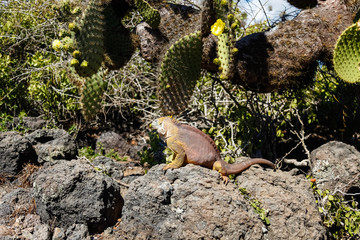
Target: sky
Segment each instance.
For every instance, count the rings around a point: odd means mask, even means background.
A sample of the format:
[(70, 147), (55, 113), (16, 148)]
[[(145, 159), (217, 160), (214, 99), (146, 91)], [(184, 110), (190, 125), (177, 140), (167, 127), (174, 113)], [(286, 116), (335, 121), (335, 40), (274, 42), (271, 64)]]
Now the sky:
[[(287, 13), (298, 10), (296, 8), (291, 6), (286, 0), (240, 0), (239, 2), (239, 6), (242, 11), (245, 11), (248, 15), (248, 23), (253, 25), (254, 21), (258, 22), (266, 20), (266, 15), (267, 15), (271, 23), (277, 19), (278, 19), (280, 15), (285, 9)], [(194, 3), (201, 6), (202, 2), (208, 0), (193, 0)], [(265, 16), (265, 14), (261, 7), (260, 2), (264, 7), (266, 14)], [(271, 6), (272, 7), (271, 12), (269, 6)], [(183, 1), (186, 2), (185, 0)]]
[[(266, 16), (269, 18), (270, 22), (272, 22), (279, 18), (282, 12), (286, 11), (286, 13), (289, 13), (297, 10), (296, 8), (292, 6), (285, 0), (240, 0), (239, 6), (241, 10), (246, 12), (247, 14), (248, 12), (248, 21), (252, 20), (256, 22), (266, 20)], [(263, 7), (262, 9), (261, 5), (262, 3)], [(266, 14), (264, 12), (265, 9)]]

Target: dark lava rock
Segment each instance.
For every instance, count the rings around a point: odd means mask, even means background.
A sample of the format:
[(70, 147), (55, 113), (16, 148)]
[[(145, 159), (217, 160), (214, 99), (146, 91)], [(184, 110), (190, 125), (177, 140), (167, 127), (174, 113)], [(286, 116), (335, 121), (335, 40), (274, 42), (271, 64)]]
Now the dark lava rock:
[(0, 134), (0, 176), (13, 176), (20, 172), (25, 164), (30, 163), (35, 163), (37, 158), (36, 153), (33, 148), (30, 141), (16, 132), (4, 132)]
[(125, 197), (122, 220), (117, 233), (121, 239), (263, 239), (263, 224), (247, 202), (233, 184), (226, 185), (221, 182), (218, 173), (202, 167), (190, 165), (164, 173), (162, 164), (154, 167), (145, 175), (133, 181)]
[(97, 140), (96, 147), (96, 151), (99, 152), (101, 148), (104, 152), (103, 154), (108, 153), (112, 150), (116, 152), (121, 157), (128, 157), (133, 160), (139, 160), (138, 152), (141, 151), (142, 147), (146, 145), (146, 143), (144, 140), (143, 142), (139, 141), (134, 137), (132, 139), (128, 140), (119, 134), (115, 132), (103, 132)]
[(268, 227), (268, 239), (285, 240), (309, 239), (316, 240), (326, 239), (326, 229), (321, 223), (322, 221), (316, 204), (316, 200), (312, 192), (309, 181), (302, 175), (297, 175), (279, 170), (275, 171), (268, 169), (265, 171), (260, 167), (256, 165), (243, 172), (236, 179), (240, 188), (245, 188), (251, 197), (261, 202), (261, 207), (267, 211), (270, 224)]
[[(322, 190), (328, 189), (329, 190), (345, 196), (354, 193), (360, 194), (360, 152), (356, 150), (353, 146), (340, 142), (332, 141), (325, 144), (316, 149), (311, 152), (311, 158), (312, 174), (316, 181), (318, 188)], [(357, 200), (360, 204), (360, 197), (358, 194)]]
[(70, 160), (76, 158), (77, 152), (77, 147), (75, 142), (71, 135), (64, 130), (60, 129), (41, 129), (25, 135), (25, 136), (31, 143), (33, 145), (37, 155), (38, 155), (38, 161), (41, 165), (42, 163), (61, 159)]
[(110, 177), (100, 172), (95, 170), (91, 164), (84, 160), (77, 160), (67, 161), (59, 160), (57, 163), (39, 170), (33, 184), (32, 191), (36, 200), (37, 212), (41, 217), (42, 221), (47, 222), (54, 222), (54, 226), (66, 228), (74, 224), (85, 224), (89, 228), (89, 232), (101, 232), (107, 227), (113, 225), (120, 216), (123, 204), (123, 200), (120, 194), (120, 186)]
[(221, 180), (217, 172), (202, 167), (189, 164), (178, 169), (163, 171), (163, 165), (155, 166), (145, 175), (132, 182), (125, 198), (122, 220), (118, 229), (110, 235), (104, 237), (127, 239), (325, 239), (325, 228), (321, 225), (321, 221), (309, 183), (304, 177), (293, 175), (287, 172), (275, 171), (253, 167), (237, 178), (242, 188), (246, 188), (251, 198), (258, 200), (262, 203), (261, 207), (268, 212), (269, 226), (261, 221), (260, 216), (256, 214), (249, 201), (242, 195), (238, 185), (231, 183), (225, 185)]

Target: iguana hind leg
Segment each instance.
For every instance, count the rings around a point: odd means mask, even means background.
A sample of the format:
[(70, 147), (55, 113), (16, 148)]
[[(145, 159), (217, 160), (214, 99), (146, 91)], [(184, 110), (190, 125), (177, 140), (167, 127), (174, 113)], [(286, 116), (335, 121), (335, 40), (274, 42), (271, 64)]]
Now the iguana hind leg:
[(184, 164), (185, 156), (185, 151), (182, 147), (181, 145), (175, 143), (171, 143), (171, 141), (168, 141), (167, 144), (170, 149), (174, 152), (174, 157), (173, 161), (164, 167), (163, 170), (166, 170), (170, 168), (175, 169), (175, 168), (179, 168)]

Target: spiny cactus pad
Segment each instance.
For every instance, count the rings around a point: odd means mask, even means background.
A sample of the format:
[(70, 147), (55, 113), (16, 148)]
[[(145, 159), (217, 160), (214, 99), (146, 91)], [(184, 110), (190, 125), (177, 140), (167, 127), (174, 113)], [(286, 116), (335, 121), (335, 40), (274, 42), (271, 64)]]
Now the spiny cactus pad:
[(135, 5), (142, 16), (144, 18), (145, 22), (149, 24), (151, 28), (156, 29), (157, 29), (160, 23), (161, 17), (159, 11), (151, 7), (147, 1), (143, 0), (135, 0)]
[(192, 95), (196, 82), (200, 75), (202, 48), (201, 33), (199, 31), (195, 33), (187, 35), (176, 42), (170, 47), (164, 57), (161, 67), (159, 98), (161, 99), (162, 109), (165, 114), (178, 114), (184, 110), (188, 105), (190, 98)]
[(93, 119), (99, 111), (101, 108), (101, 103), (102, 97), (106, 87), (106, 82), (104, 81), (102, 72), (92, 75), (92, 77), (88, 78), (86, 78), (84, 85), (82, 89), (80, 102), (82, 107), (82, 112), (86, 120), (89, 121)]
[(230, 44), (229, 36), (229, 32), (224, 32), (218, 36), (218, 49), (217, 53), (220, 60), (220, 65), (221, 73), (220, 75), (222, 79), (226, 79), (231, 78), (232, 75), (234, 70), (234, 63), (233, 65), (234, 60), (233, 55), (231, 52), (230, 46), (232, 46), (232, 44)]
[(359, 23), (355, 23), (345, 30), (341, 35), (338, 40), (334, 50), (334, 68), (340, 78), (347, 82), (351, 83), (360, 82), (360, 48), (360, 30)]
[(79, 75), (84, 77), (88, 77), (96, 73), (100, 67), (103, 59), (104, 49), (104, 39), (103, 35), (105, 27), (104, 14), (104, 10), (107, 4), (103, 1), (91, 0), (81, 19), (76, 23), (76, 29), (79, 29), (75, 33), (76, 49), (80, 51), (81, 55), (81, 59), (79, 59), (80, 63), (85, 61), (88, 63), (86, 67), (81, 64), (75, 68), (75, 69)]

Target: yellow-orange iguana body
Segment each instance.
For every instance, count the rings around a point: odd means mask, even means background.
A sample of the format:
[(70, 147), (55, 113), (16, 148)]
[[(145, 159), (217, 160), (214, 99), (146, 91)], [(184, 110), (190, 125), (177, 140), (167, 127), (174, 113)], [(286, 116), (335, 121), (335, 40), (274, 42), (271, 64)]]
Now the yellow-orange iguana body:
[(165, 141), (167, 145), (174, 153), (174, 157), (172, 162), (164, 167), (164, 171), (170, 168), (178, 168), (188, 163), (199, 165), (218, 171), (226, 183), (228, 180), (228, 175), (233, 174), (238, 174), (254, 164), (265, 164), (274, 168), (275, 167), (273, 163), (265, 159), (257, 158), (250, 159), (240, 163), (230, 164), (226, 163), (221, 157), (218, 149), (214, 141), (207, 135), (198, 129), (194, 127), (178, 123), (176, 120), (169, 117), (163, 117), (156, 120), (152, 123), (152, 127), (157, 130), (161, 138)]

